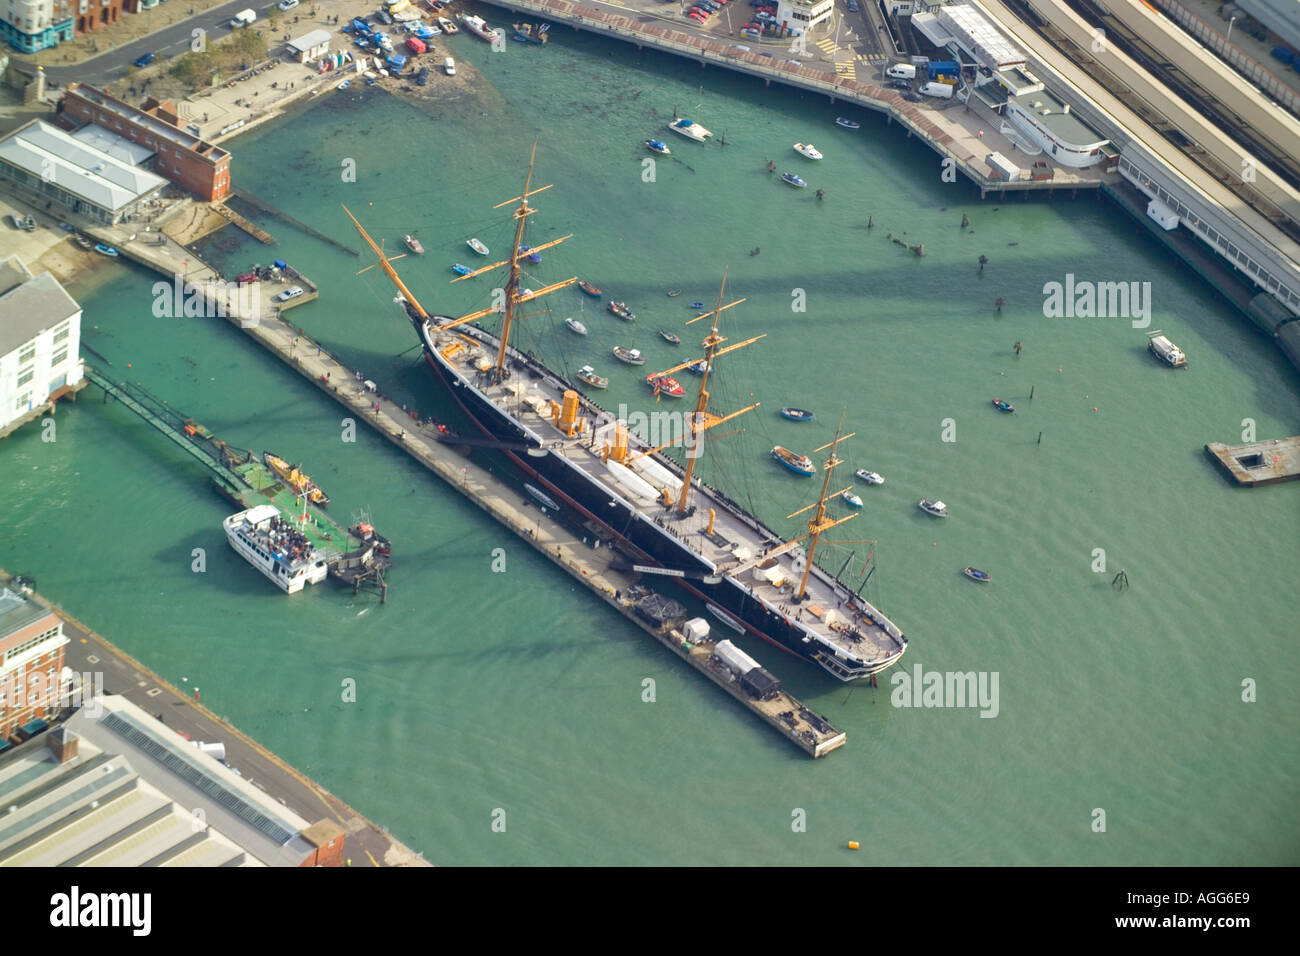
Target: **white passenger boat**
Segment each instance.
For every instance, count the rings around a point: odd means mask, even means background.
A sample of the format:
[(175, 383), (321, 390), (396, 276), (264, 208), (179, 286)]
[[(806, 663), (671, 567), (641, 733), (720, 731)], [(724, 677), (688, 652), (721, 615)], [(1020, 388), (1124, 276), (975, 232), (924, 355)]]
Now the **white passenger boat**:
[(823, 154), (810, 143), (797, 143), (792, 147), (795, 151), (808, 158), (814, 160), (819, 160), (823, 159)]
[(467, 245), (478, 254), (485, 256), (489, 254), (489, 248), (477, 238), (472, 238), (467, 241)]
[(860, 469), (855, 472), (855, 476), (859, 479), (869, 484), (876, 485), (883, 485), (885, 481), (884, 477), (875, 472), (864, 469)]
[(697, 123), (685, 118), (680, 118), (668, 124), (669, 129), (687, 138), (703, 143), (712, 133)]
[(444, 34), (451, 35), (456, 34), (459, 29), (452, 21), (444, 17), (438, 17), (437, 22)]
[(569, 317), (564, 320), (566, 326), (572, 331), (579, 335), (584, 336), (588, 334), (588, 330), (584, 324), (575, 318)]
[(941, 517), (948, 517), (948, 512), (946, 504), (940, 500), (921, 499), (918, 503), (919, 508), (932, 516)]
[(327, 556), (315, 548), (306, 537), (283, 516), (275, 505), (263, 504), (227, 517), (223, 522), (223, 529), (232, 548), (283, 590), (290, 594), (300, 592), (306, 584), (320, 583), (328, 576)]

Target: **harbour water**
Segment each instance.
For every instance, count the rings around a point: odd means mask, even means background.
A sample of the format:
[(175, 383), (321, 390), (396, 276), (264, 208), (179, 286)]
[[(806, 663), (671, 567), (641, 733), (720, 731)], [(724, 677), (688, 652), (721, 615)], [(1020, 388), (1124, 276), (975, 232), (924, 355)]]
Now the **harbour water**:
[[(891, 669), (876, 688), (847, 687), (769, 646), (744, 646), (849, 737), (846, 748), (812, 763), (452, 491), (359, 425), (355, 443), (342, 442), (342, 411), (221, 320), (153, 318), (150, 274), (108, 263), (71, 290), (85, 306), (84, 341), (113, 361), (109, 374), (141, 382), (234, 444), (299, 459), (342, 514), (364, 504), (395, 545), (388, 603), (324, 586), (287, 599), (228, 549), (219, 522), (229, 511), (193, 464), (93, 388), (60, 412), (53, 444), (32, 427), (7, 440), (0, 458), (0, 565), (35, 576), (43, 592), (180, 686), (201, 686), (204, 702), (438, 864), (1294, 864), (1300, 856), (1295, 568), (1300, 515), (1294, 486), (1230, 489), (1200, 450), (1206, 440), (1237, 442), (1248, 417), (1261, 437), (1296, 434), (1300, 411), (1294, 372), (1247, 323), (1109, 204), (1095, 197), (980, 204), (965, 184), (943, 182), (934, 154), (867, 113), (858, 132), (834, 127), (835, 105), (557, 28), (546, 49), (511, 44), (503, 54), (464, 34), (442, 44), (481, 74), (482, 98), (417, 106), (360, 85), (233, 142), (235, 183), (356, 248), (340, 203), (395, 252), (410, 231), (427, 250), (395, 264), (430, 311), (459, 315), (488, 303), (488, 278), (448, 285), (451, 262), (476, 263), (469, 236), (504, 254), (514, 227), (494, 204), (518, 195), (531, 141), (540, 141), (532, 244), (574, 233), (528, 272), (532, 288), (576, 274), (628, 303), (639, 319), (625, 324), (573, 289), (550, 296), (514, 339), (563, 371), (590, 362), (611, 379), (603, 406), (658, 411), (640, 376), (693, 354), (690, 301), (714, 302), (722, 269), (729, 268), (726, 335), (768, 337), (723, 362), (711, 385), (717, 411), (764, 403), (706, 449), (700, 473), (789, 534), (816, 490), (766, 458), (773, 443), (809, 454), (846, 418), (844, 486), (856, 467), (882, 472), (886, 485), (858, 489), (867, 506), (822, 548), (823, 564), (858, 584), (869, 551), (877, 568), (865, 592), (912, 640), (899, 672), (997, 672), (997, 717), (970, 708), (892, 707)], [(380, 270), (276, 222), (262, 223), (280, 240), (272, 250), (225, 230), (203, 252), (229, 274), (275, 255), (320, 283), (322, 299), (290, 314), (304, 330), (424, 416), (445, 412)], [(1128, 318), (1045, 318), (1043, 285), (1080, 280), (1151, 282), (1152, 322), (1188, 353), (1189, 372), (1161, 369)], [(728, 141), (700, 146), (665, 133), (674, 106)], [(647, 182), (644, 139), (663, 138), (674, 151)], [(638, 346), (651, 357), (640, 374), (612, 360), (611, 345)], [(919, 497), (942, 497), (952, 517), (936, 522), (916, 510)], [(797, 192), (766, 171), (769, 158), (810, 182)], [(786, 403), (816, 410), (811, 425), (778, 418)], [(810, 139), (827, 157), (814, 165), (789, 148)], [(986, 587), (960, 576), (967, 564), (993, 573)], [(562, 326), (572, 314), (592, 331), (582, 340)], [(989, 406), (994, 395), (1018, 406), (1010, 417)], [(683, 335), (680, 348), (659, 339), (661, 326)], [(1256, 703), (1242, 701), (1246, 679), (1258, 682)], [(925, 244), (921, 259), (889, 240)]]

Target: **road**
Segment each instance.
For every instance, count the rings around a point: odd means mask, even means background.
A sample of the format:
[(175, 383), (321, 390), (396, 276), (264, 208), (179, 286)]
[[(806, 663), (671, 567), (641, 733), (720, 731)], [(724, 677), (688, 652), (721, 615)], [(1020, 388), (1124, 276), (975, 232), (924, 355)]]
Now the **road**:
[[(85, 83), (101, 88), (122, 78), (128, 65), (140, 56), (151, 52), (157, 54), (159, 60), (168, 59), (189, 52), (193, 30), (202, 28), (210, 41), (220, 39), (232, 33), (230, 22), (235, 13), (250, 6), (248, 0), (232, 0), (226, 4), (206, 10), (192, 17), (119, 47), (115, 47), (79, 64), (62, 67), (47, 67), (45, 72), (49, 82), (62, 87), (73, 81)], [(261, 19), (272, 4), (268, 4), (264, 7), (252, 6), (258, 12), (259, 20), (255, 27), (263, 26)]]

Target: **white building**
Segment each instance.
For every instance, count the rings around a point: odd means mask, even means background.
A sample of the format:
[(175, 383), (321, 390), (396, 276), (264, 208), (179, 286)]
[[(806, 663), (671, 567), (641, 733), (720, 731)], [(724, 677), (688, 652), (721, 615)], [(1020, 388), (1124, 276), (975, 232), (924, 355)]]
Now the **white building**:
[(287, 43), (289, 53), (304, 64), (323, 56), (329, 51), (331, 36), (329, 32), (325, 30), (317, 29)]
[(1109, 141), (1071, 113), (1070, 107), (1043, 88), (1035, 92), (1010, 98), (1007, 103), (1005, 114), (1017, 129), (1043, 150), (1047, 157), (1061, 165), (1076, 168), (1085, 168), (1106, 160), (1107, 156), (1103, 149)]
[(81, 309), (49, 271), (35, 277), (14, 255), (0, 261), (0, 436), (40, 412), (44, 405), (78, 386), (83, 379), (83, 364), (79, 354)]
[(834, 0), (778, 0), (776, 17), (779, 22), (790, 28), (802, 30), (806, 34), (815, 26), (830, 19), (834, 8)]

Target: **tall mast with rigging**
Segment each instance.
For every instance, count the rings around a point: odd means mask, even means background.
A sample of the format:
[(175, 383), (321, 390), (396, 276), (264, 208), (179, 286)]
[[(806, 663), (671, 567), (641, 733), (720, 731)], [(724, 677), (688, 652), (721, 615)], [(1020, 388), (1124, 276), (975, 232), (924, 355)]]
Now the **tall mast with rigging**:
[[(837, 520), (826, 518), (826, 501), (832, 470), (843, 462), (836, 453), (839, 442), (852, 437), (855, 433), (841, 436), (843, 424), (842, 420), (833, 442), (814, 450), (814, 454), (827, 448), (832, 449), (825, 465), (825, 476), (823, 486), (819, 500), (816, 504), (787, 516), (791, 518), (811, 509), (816, 508), (815, 514), (807, 523), (810, 539), (806, 561), (795, 598), (796, 602), (802, 600), (805, 594), (808, 577), (812, 568), (818, 541), (822, 533), (855, 517), (855, 513)], [(834, 495), (842, 494), (847, 487)]]
[[(723, 305), (727, 275), (724, 271), (716, 309), (687, 321), (688, 325), (706, 318), (712, 318), (711, 330), (702, 343), (706, 353), (702, 360), (691, 360), (650, 376), (650, 379), (671, 374), (703, 361), (705, 366), (701, 379), (695, 409), (687, 418), (687, 458), (681, 490), (674, 507), (678, 514), (686, 514), (696, 461), (701, 451), (700, 436), (705, 431), (757, 408), (760, 403), (755, 403), (725, 416), (713, 415), (707, 411), (709, 396), (707, 384), (713, 368), (713, 362), (719, 356), (747, 346), (765, 337), (761, 335), (730, 345), (725, 348), (718, 347), (728, 339), (718, 333), (718, 317), (721, 312), (747, 301), (742, 299)], [(676, 443), (675, 440), (635, 456), (632, 460), (660, 451)]]

